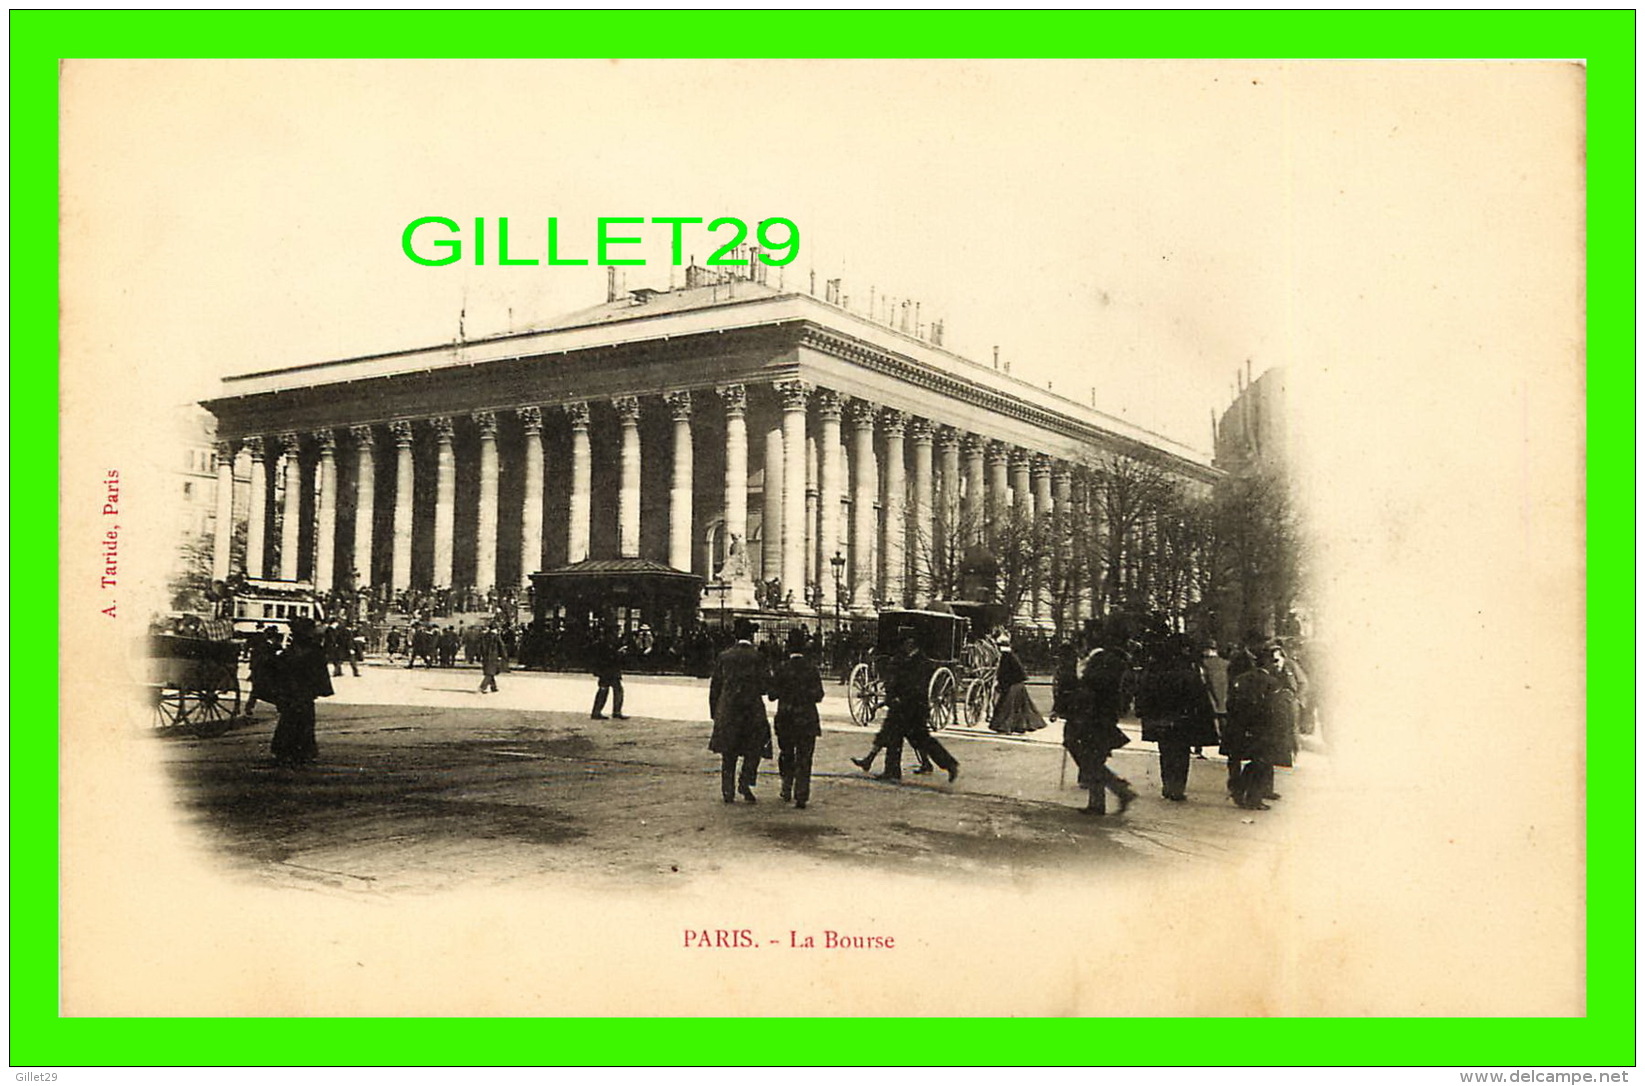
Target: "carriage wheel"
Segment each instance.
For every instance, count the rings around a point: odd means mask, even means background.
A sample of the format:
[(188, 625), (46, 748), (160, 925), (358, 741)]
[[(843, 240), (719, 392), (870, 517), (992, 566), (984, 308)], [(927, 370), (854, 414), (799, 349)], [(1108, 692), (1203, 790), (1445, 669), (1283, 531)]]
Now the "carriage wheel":
[(994, 688), (993, 683), (983, 680), (973, 680), (967, 687), (965, 701), (966, 724), (974, 728), (986, 726), (992, 718)]
[(229, 691), (203, 690), (194, 692), (194, 704), (189, 716), (193, 734), (203, 738), (213, 738), (224, 734), (230, 727), (239, 711), (239, 692), (237, 688)]
[(933, 673), (928, 689), (929, 704), (928, 725), (931, 731), (938, 731), (954, 723), (956, 710), (955, 681), (953, 673), (948, 667), (940, 667)]
[(179, 726), (189, 722), (189, 703), (187, 694), (183, 691), (175, 688), (164, 687), (156, 690), (155, 695), (153, 724), (158, 730)]
[(851, 718), (858, 726), (866, 726), (872, 722), (879, 706), (879, 696), (867, 663), (858, 663), (851, 671), (848, 680), (848, 701)]

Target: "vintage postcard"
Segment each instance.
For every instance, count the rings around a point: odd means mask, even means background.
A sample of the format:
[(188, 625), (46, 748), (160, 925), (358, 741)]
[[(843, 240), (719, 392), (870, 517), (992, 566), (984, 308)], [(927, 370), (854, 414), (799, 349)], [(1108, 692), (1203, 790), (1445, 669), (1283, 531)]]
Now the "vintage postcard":
[(1584, 1014), (1584, 67), (1574, 63), (922, 61), (69, 61), (61, 66), (61, 1004), (64, 1015), (657, 1016), (1564, 1016)]

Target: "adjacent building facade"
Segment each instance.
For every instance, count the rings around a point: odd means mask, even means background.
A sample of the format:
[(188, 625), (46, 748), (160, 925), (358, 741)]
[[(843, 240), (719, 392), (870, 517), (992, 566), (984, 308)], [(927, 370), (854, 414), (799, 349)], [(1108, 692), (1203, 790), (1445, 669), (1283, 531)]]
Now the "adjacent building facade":
[[(980, 542), (1011, 513), (1034, 518), (1077, 513), (1081, 498), (1072, 469), (1105, 449), (1145, 457), (1202, 484), (1217, 473), (1201, 454), (817, 297), (693, 270), (685, 290), (631, 292), (537, 330), (415, 350), (251, 373), (225, 380), (222, 395), (203, 404), (217, 419), (218, 506), (213, 574), (310, 580), (322, 591), (369, 588), (386, 598), (411, 590), (460, 589), (492, 600), (520, 592), (534, 574), (594, 559), (645, 558), (710, 581), (732, 568), (760, 583), (764, 605), (800, 613), (871, 613), (877, 606), (927, 603), (936, 585), (932, 566), (963, 543)], [(226, 498), (237, 475), (246, 479), (244, 560), (232, 545), (237, 504)], [(1048, 625), (1050, 602), (1037, 592), (1020, 618)]]

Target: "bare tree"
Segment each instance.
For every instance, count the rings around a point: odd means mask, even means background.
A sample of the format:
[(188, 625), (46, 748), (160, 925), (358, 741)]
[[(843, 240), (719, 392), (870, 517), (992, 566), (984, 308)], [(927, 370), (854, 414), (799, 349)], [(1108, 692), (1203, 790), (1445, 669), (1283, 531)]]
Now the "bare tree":
[(1167, 616), (1173, 626), (1179, 629), (1205, 629), (1207, 602), (1216, 588), (1219, 562), (1214, 511), (1209, 495), (1200, 493), (1180, 480), (1171, 485), (1165, 501), (1154, 520), (1157, 541), (1151, 578), (1153, 607)]
[(1020, 616), (1026, 603), (1030, 600), (1034, 581), (1039, 578), (1043, 561), (1049, 554), (1048, 546), (1052, 543), (1051, 534), (1042, 520), (1029, 516), (1025, 510), (1012, 508), (1002, 523), (995, 526), (992, 551), (999, 568), (995, 600), (1007, 607), (1013, 616)]
[(1276, 471), (1260, 469), (1227, 477), (1219, 482), (1213, 497), (1216, 548), (1223, 582), (1219, 594), (1225, 634), (1241, 635), (1248, 630), (1269, 634), (1281, 628), (1295, 603), (1305, 558), (1304, 537), (1285, 477)]
[(913, 581), (916, 598), (932, 600), (960, 599), (964, 597), (966, 562), (981, 535), (984, 518), (979, 514), (962, 515), (955, 511), (952, 521), (934, 531), (929, 525), (920, 525), (911, 535), (909, 546), (913, 569)]
[(190, 533), (178, 547), (178, 562), (168, 582), (168, 594), (171, 610), (208, 613), (211, 607), (205, 592), (210, 588), (215, 538), (209, 533)]
[(1095, 521), (1086, 541), (1094, 586), (1094, 602), (1098, 612), (1145, 609), (1147, 602), (1141, 583), (1152, 565), (1144, 552), (1142, 536), (1150, 521), (1170, 504), (1173, 487), (1172, 479), (1159, 464), (1122, 453), (1105, 453), (1083, 466), (1081, 471), (1091, 500), (1086, 514)]

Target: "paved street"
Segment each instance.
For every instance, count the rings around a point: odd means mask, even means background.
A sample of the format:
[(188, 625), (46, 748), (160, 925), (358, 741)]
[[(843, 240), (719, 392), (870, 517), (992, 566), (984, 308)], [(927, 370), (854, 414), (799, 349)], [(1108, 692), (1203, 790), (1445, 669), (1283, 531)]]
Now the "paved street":
[[(775, 761), (763, 763), (758, 805), (720, 803), (717, 757), (707, 752), (706, 681), (674, 677), (627, 680), (629, 721), (588, 719), (594, 683), (587, 676), (518, 672), (502, 676), (502, 693), (480, 696), (477, 669), (432, 670), (375, 665), (335, 681), (339, 696), (319, 702), (320, 764), (301, 770), (277, 769), (267, 755), (273, 712), (215, 739), (159, 739), (183, 800), (229, 864), (257, 880), (371, 895), (509, 883), (570, 874), (627, 884), (662, 884), (744, 859), (815, 872), (850, 864), (938, 876), (968, 875), (997, 879), (1068, 867), (1235, 860), (1283, 841), (1287, 822), (1307, 810), (1309, 789), (1328, 779), (1329, 759), (1305, 752), (1296, 773), (1281, 771), (1282, 800), (1269, 813), (1240, 812), (1224, 796), (1224, 767), (1217, 755), (1193, 763), (1189, 803), (1171, 804), (1159, 798), (1155, 748), (1135, 741), (1111, 762), (1143, 795), (1125, 816), (1088, 817), (1055, 724), (1027, 739), (950, 729), (940, 736), (963, 765), (958, 781), (907, 774), (902, 785), (874, 781), (847, 761), (867, 750), (872, 731), (849, 722), (842, 685), (829, 683), (810, 808), (801, 812), (779, 801)], [(1035, 703), (1048, 710), (1049, 687), (1036, 686)]]

